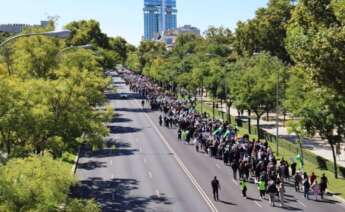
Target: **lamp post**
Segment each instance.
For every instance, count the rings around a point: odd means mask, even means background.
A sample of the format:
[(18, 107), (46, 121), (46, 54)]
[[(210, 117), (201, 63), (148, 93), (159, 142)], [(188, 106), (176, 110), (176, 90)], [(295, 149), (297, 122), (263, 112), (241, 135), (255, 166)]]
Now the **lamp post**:
[(75, 49), (92, 49), (93, 47), (93, 45), (91, 44), (85, 44), (87, 45), (74, 46), (70, 46), (63, 49), (57, 54), (60, 55), (68, 51)]
[(5, 45), (14, 40), (22, 37), (39, 36), (45, 36), (57, 38), (66, 38), (70, 37), (71, 33), (71, 31), (69, 30), (63, 30), (59, 31), (53, 31), (45, 32), (33, 33), (19, 34), (8, 38), (0, 44), (0, 49), (4, 47)]
[(280, 77), (279, 70), (277, 70), (277, 75), (276, 92), (276, 152), (278, 157), (279, 155), (279, 142), (278, 144), (279, 138), (278, 140), (279, 134), (279, 83)]

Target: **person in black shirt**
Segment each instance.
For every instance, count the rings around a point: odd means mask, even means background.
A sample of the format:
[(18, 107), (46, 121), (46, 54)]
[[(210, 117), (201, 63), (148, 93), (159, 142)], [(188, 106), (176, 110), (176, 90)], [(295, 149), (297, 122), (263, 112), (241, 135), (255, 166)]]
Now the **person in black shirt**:
[(213, 180), (211, 182), (213, 193), (214, 200), (217, 201), (219, 200), (219, 196), (218, 191), (220, 190), (220, 186), (219, 181), (218, 182), (216, 175)]
[(320, 189), (321, 199), (323, 199), (325, 193), (327, 188), (328, 182), (328, 180), (326, 176), (325, 175), (324, 173), (321, 178), (320, 185)]

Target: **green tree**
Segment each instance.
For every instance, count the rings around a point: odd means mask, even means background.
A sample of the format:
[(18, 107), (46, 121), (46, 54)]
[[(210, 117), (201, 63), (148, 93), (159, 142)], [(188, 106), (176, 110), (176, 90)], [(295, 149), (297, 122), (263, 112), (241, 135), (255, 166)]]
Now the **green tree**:
[(89, 44), (93, 44), (96, 46), (103, 48), (109, 48), (109, 40), (107, 36), (101, 31), (99, 22), (95, 21), (97, 20), (88, 20), (74, 21), (66, 25), (65, 28), (71, 30), (72, 32), (72, 36), (67, 41), (67, 46), (77, 46)]
[(135, 52), (130, 52), (128, 56), (127, 63), (127, 67), (131, 70), (135, 72), (140, 73), (140, 65), (139, 60), (138, 53), (134, 51)]
[(267, 8), (261, 8), (256, 11), (256, 16), (246, 22), (239, 22), (235, 31), (236, 37), (236, 48), (240, 55), (253, 55), (254, 53), (263, 52), (261, 51), (269, 52), (271, 55), (276, 56), (285, 62), (290, 62), (290, 58), (284, 44), (284, 40), (286, 36), (286, 26), (291, 16), (292, 9), (294, 8), (291, 0), (270, 0), (268, 3)]
[[(277, 82), (280, 87), (283, 86), (286, 76), (285, 66), (277, 57), (273, 57), (266, 53), (261, 54), (248, 58), (241, 59), (232, 67), (236, 70), (233, 81), (235, 100), (236, 106), (247, 109), (249, 112), (254, 112), (257, 118), (257, 130), (260, 138), (260, 119), (265, 112), (271, 112), (275, 107)], [(280, 73), (279, 83), (277, 77), (277, 72)]]
[(336, 178), (338, 177), (336, 153), (334, 148), (337, 143), (341, 142), (341, 137), (344, 136), (344, 132), (345, 116), (343, 111), (345, 110), (345, 100), (343, 96), (338, 95), (332, 90), (326, 87), (319, 87), (312, 79), (312, 74), (305, 71), (302, 67), (297, 68), (299, 69), (295, 69), (288, 83), (287, 96), (285, 103), (294, 116), (298, 117), (303, 128), (305, 128), (309, 135), (319, 134), (321, 138), (327, 140), (331, 148), (333, 154), (334, 172)]
[(70, 199), (67, 195), (71, 186), (75, 183), (75, 179), (70, 173), (70, 167), (64, 163), (47, 156), (33, 156), (23, 159), (16, 159), (10, 160), (7, 164), (0, 167), (0, 210), (3, 211), (13, 212), (20, 211), (61, 211), (60, 208), (67, 203), (67, 211), (72, 211), (71, 208), (75, 211), (83, 211), (87, 212), (96, 211), (100, 211), (98, 206), (93, 201), (86, 201), (86, 207), (82, 204), (77, 204), (79, 200)]
[(125, 64), (126, 61), (128, 57), (128, 47), (127, 42), (124, 38), (120, 37), (116, 37), (114, 38), (110, 38), (109, 41), (109, 46), (110, 50), (112, 50), (116, 52), (120, 57), (121, 58), (120, 61), (121, 64)]
[(302, 0), (297, 4), (288, 27), (286, 43), (287, 48), (294, 62), (302, 66), (313, 74), (313, 78), (321, 85), (331, 88), (341, 95), (345, 95), (344, 77), (345, 63), (345, 48), (344, 50), (345, 37), (344, 16), (341, 12), (345, 10), (343, 1), (333, 1), (329, 0), (319, 1), (314, 0), (312, 1)]

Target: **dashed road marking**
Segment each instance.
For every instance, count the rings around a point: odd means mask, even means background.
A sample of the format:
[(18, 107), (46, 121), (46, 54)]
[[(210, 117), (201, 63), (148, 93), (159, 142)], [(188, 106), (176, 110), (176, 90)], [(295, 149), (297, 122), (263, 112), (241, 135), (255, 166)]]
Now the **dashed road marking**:
[(111, 179), (114, 179), (114, 174), (112, 174), (111, 177)]
[(304, 207), (306, 207), (306, 205), (302, 202), (298, 200), (297, 202)]
[(159, 190), (156, 190), (156, 193), (157, 197), (160, 197), (160, 193)]
[(238, 185), (238, 182), (236, 180), (232, 179), (232, 182), (236, 185)]
[(253, 202), (259, 207), (262, 208), (262, 206), (256, 201)]
[(216, 167), (220, 169), (221, 169), (221, 166), (218, 164), (216, 164)]
[(153, 178), (152, 174), (149, 170), (148, 174), (151, 179)]
[(113, 163), (112, 159), (110, 162), (110, 165), (114, 164)]

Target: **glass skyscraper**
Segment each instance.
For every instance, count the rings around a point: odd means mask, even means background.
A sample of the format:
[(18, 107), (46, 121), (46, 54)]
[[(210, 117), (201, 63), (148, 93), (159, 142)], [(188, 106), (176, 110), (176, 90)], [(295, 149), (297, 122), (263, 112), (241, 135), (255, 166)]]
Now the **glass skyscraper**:
[(176, 5), (176, 0), (144, 0), (144, 40), (151, 40), (160, 34), (167, 30), (176, 28), (177, 24), (176, 16), (177, 12)]

